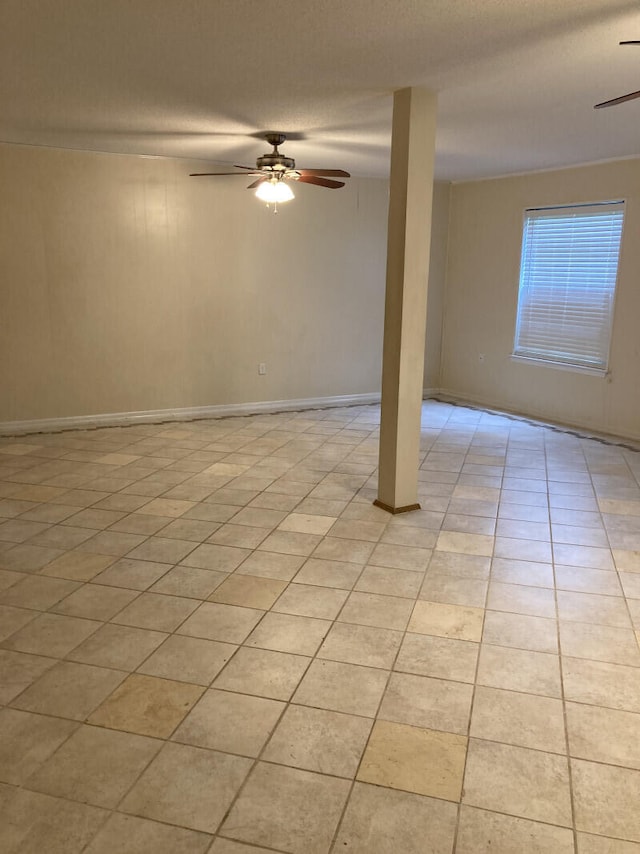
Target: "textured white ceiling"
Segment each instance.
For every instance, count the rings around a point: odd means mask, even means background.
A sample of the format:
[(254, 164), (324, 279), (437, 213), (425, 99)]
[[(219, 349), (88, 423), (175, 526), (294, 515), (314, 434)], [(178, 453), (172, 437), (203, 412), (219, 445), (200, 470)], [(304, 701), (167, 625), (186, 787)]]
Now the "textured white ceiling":
[(198, 158), (219, 164), (252, 163), (269, 147), (251, 135), (271, 129), (298, 135), (282, 149), (302, 167), (342, 167), (359, 176), (388, 174), (392, 91), (405, 86), (426, 86), (440, 93), (436, 167), (440, 179), (462, 180), (640, 154), (640, 100), (594, 112), (594, 103), (640, 88), (640, 47), (618, 47), (621, 39), (640, 39), (640, 5), (637, 0), (289, 0), (288, 4), (277, 0), (0, 0), (0, 141), (130, 153)]

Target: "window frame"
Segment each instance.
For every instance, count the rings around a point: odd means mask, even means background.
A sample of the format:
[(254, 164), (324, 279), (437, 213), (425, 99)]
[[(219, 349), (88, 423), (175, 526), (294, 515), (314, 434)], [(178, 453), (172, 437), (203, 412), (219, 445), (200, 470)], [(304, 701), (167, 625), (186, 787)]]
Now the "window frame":
[[(521, 243), (513, 342), (511, 356), (511, 361), (602, 377), (608, 377), (610, 373), (610, 361), (616, 304), (626, 219), (627, 201), (625, 196), (611, 199), (536, 206), (524, 208), (522, 212)], [(518, 353), (520, 325), (521, 295), (523, 287), (523, 272), (526, 243), (525, 244), (527, 219), (537, 212), (558, 211), (574, 211), (581, 208), (594, 208), (616, 206), (622, 210), (622, 221), (619, 248), (613, 288), (611, 292), (611, 307), (608, 313), (607, 342), (604, 365), (603, 367), (540, 356)]]

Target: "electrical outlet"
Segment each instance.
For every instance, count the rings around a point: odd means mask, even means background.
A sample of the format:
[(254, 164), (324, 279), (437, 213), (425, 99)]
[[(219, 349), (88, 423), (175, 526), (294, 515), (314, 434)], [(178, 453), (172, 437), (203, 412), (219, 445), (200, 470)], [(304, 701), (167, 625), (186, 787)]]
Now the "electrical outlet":
[(266, 367), (266, 363), (259, 363), (258, 368), (258, 374), (261, 375), (266, 375), (267, 371)]

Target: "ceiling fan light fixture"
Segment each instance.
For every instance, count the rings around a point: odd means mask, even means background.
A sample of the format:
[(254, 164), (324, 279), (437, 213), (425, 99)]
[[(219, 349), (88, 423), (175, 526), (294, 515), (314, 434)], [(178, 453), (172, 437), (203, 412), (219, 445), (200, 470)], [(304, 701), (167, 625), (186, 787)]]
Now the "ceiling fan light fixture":
[(283, 181), (275, 178), (272, 178), (260, 184), (256, 190), (255, 194), (257, 198), (267, 203), (281, 203), (292, 200), (295, 196), (290, 186)]

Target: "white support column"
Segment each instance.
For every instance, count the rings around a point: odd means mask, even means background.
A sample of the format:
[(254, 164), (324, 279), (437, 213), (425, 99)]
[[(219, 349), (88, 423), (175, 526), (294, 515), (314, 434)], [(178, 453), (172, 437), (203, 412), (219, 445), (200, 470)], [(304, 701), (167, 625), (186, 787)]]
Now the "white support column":
[(375, 504), (393, 513), (419, 509), (417, 488), (426, 325), (426, 316), (435, 148), (437, 98), (434, 92), (419, 88), (405, 88), (394, 93), (384, 335), (382, 385), (382, 402), (378, 497)]

